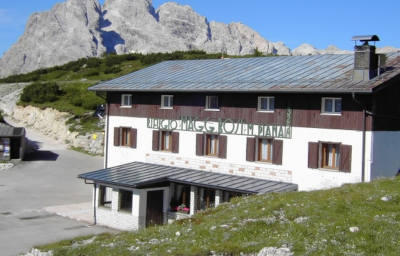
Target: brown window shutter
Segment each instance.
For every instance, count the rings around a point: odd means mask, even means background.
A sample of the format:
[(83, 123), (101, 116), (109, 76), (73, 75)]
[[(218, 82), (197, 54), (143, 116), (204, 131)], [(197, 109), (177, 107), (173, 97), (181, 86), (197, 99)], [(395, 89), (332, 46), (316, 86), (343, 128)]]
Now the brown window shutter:
[(311, 142), (309, 142), (308, 147), (308, 168), (314, 168), (314, 169), (318, 168), (318, 157), (319, 153), (318, 151), (319, 147), (319, 143)]
[(246, 161), (249, 161), (254, 162), (255, 160), (255, 138), (247, 138), (246, 155)]
[(222, 136), (221, 134), (218, 138), (219, 142), (219, 148), (218, 157), (221, 158), (226, 159), (227, 157), (227, 136)]
[(283, 140), (273, 140), (273, 144), (272, 148), (273, 154), (272, 160), (273, 164), (282, 165), (283, 146)]
[(203, 156), (204, 154), (204, 134), (196, 134), (196, 155), (199, 156)]
[(135, 148), (137, 148), (137, 129), (131, 129), (130, 132), (131, 133), (130, 136), (130, 147)]
[(172, 132), (172, 152), (175, 153), (179, 153), (179, 132)]
[(153, 136), (152, 149), (154, 151), (159, 151), (159, 136), (160, 132), (158, 130), (154, 130), (153, 132)]
[(120, 129), (119, 127), (115, 127), (114, 130), (114, 146), (120, 146)]
[(339, 167), (340, 171), (347, 172), (351, 172), (351, 156), (352, 146), (348, 145), (340, 145), (340, 157), (339, 155), (340, 161), (340, 165)]

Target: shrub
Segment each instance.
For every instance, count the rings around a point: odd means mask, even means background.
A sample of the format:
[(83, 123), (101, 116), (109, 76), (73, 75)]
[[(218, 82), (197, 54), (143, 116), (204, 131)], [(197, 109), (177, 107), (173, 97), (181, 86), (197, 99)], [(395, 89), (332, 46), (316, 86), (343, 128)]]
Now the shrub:
[(84, 95), (82, 95), (83, 99), (82, 107), (89, 110), (96, 110), (97, 106), (101, 105), (101, 104), (105, 103), (105, 100), (99, 97), (95, 94), (92, 92), (88, 92)]
[(126, 56), (124, 56), (111, 55), (106, 57), (105, 62), (106, 66), (111, 67), (115, 65), (119, 65), (120, 64), (124, 61), (125, 57)]
[(48, 102), (52, 102), (58, 99), (58, 98), (61, 93), (59, 86), (55, 83), (34, 83), (30, 85), (25, 87), (21, 95), (21, 101), (26, 102), (43, 103)]
[(115, 66), (113, 67), (109, 67), (104, 70), (104, 74), (115, 74), (121, 72), (122, 70), (119, 66)]
[(88, 68), (94, 68), (98, 67), (102, 64), (102, 60), (98, 58), (88, 58), (87, 60), (87, 64), (86, 62)]

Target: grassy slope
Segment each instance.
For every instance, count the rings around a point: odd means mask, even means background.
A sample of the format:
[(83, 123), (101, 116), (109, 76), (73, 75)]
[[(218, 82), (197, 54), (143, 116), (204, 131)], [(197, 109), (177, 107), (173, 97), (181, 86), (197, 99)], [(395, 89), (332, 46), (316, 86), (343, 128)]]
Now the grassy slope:
[[(180, 221), (170, 225), (159, 227), (155, 227), (131, 233), (125, 232), (114, 235), (105, 234), (95, 237), (93, 242), (87, 244), (89, 237), (84, 237), (44, 246), (40, 250), (53, 250), (57, 255), (208, 255), (211, 251), (228, 254), (251, 253), (257, 252), (264, 247), (272, 246), (277, 247), (287, 246), (297, 255), (400, 255), (400, 178), (379, 180), (369, 183), (348, 185), (335, 189), (320, 191), (262, 195), (233, 200), (231, 203), (226, 203), (217, 208), (203, 212), (188, 220)], [(359, 227), (359, 232), (350, 232), (349, 227)], [(307, 217), (302, 221), (296, 221), (299, 217)], [(389, 197), (389, 201), (381, 200), (384, 196)], [(180, 236), (176, 236), (176, 232), (180, 232)]]

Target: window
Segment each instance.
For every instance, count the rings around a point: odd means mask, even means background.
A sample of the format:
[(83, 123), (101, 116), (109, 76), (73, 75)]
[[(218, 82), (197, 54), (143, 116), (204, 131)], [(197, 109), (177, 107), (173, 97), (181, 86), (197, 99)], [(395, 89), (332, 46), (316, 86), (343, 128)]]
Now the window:
[(119, 145), (124, 146), (130, 146), (131, 136), (130, 130), (132, 129), (129, 128), (121, 128), (121, 131), (120, 136), (121, 136), (120, 140), (121, 144)]
[(154, 130), (153, 133), (152, 146), (152, 150), (155, 151), (162, 151), (175, 153), (179, 153), (179, 132), (166, 131)]
[(275, 97), (258, 97), (258, 111), (263, 112), (274, 112), (275, 102)]
[(122, 94), (121, 99), (121, 107), (131, 107), (132, 105), (132, 95), (130, 94)]
[(257, 159), (258, 161), (267, 162), (272, 162), (273, 153), (272, 155), (273, 147), (273, 140), (271, 139), (259, 138), (257, 142), (258, 142), (258, 150)]
[(112, 188), (100, 185), (99, 190), (99, 206), (107, 208), (111, 208), (112, 200)]
[(246, 145), (246, 161), (254, 162), (255, 161), (266, 162), (278, 165), (282, 165), (283, 161), (283, 140), (268, 138), (252, 137), (248, 137)]
[(342, 102), (341, 98), (322, 98), (322, 110), (321, 108), (322, 113), (327, 114), (334, 114), (339, 115), (341, 114), (342, 106)]
[(322, 168), (335, 169), (339, 169), (340, 153), (340, 144), (322, 143), (321, 145), (321, 166)]
[(119, 209), (120, 211), (124, 211), (131, 212), (132, 210), (132, 191), (120, 190), (119, 191)]
[(219, 144), (218, 135), (212, 135), (208, 134), (207, 136), (206, 134), (206, 149), (205, 154), (208, 156), (218, 156), (219, 148)]
[(172, 151), (172, 132), (168, 131), (161, 131), (161, 150), (164, 151)]
[(161, 95), (161, 108), (164, 109), (172, 109), (173, 107), (173, 95)]
[(219, 110), (218, 100), (218, 96), (206, 96), (206, 104), (205, 109), (208, 110)]
[(124, 146), (134, 148), (136, 148), (137, 140), (137, 129), (130, 128), (126, 127), (115, 127), (114, 130), (114, 146)]
[(321, 168), (326, 169), (337, 170), (343, 172), (351, 172), (351, 162), (352, 146), (339, 143), (325, 142), (308, 142), (308, 168), (316, 169)]
[(174, 184), (173, 196), (170, 203), (171, 209), (171, 210), (175, 212), (179, 212), (188, 214), (190, 211), (190, 186), (187, 186), (178, 184)]

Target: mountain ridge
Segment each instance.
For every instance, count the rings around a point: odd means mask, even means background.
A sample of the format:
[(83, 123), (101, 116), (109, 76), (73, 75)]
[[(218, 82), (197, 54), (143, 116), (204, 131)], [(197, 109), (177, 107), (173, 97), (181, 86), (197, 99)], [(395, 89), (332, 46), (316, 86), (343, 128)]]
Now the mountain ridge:
[[(27, 73), (34, 70), (60, 65), (82, 58), (93, 57), (99, 57), (106, 53), (114, 52), (118, 54), (167, 52), (197, 50), (202, 50), (208, 53), (224, 52), (229, 55), (241, 55), (252, 54), (255, 49), (265, 54), (288, 55), (299, 55), (341, 53), (350, 53), (331, 46), (324, 50), (319, 50), (308, 44), (304, 44), (292, 50), (282, 42), (270, 42), (254, 30), (240, 22), (232, 22), (227, 24), (209, 20), (195, 11), (188, 5), (180, 5), (174, 2), (167, 2), (155, 9), (151, 0), (106, 0), (102, 6), (98, 0), (67, 0), (55, 5), (48, 11), (34, 13), (30, 16), (23, 34), (13, 46), (6, 52), (0, 60), (0, 78), (15, 74)], [(393, 47), (384, 47), (383, 51), (391, 51), (400, 50)]]

